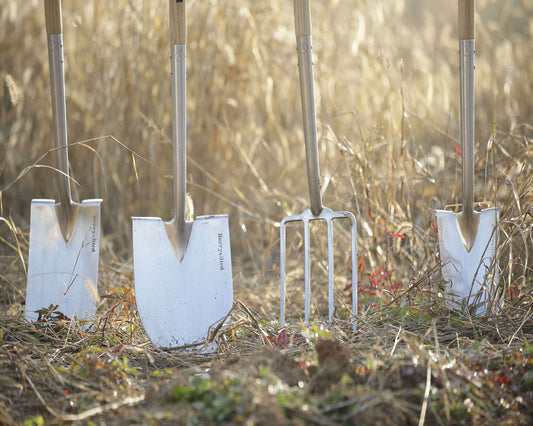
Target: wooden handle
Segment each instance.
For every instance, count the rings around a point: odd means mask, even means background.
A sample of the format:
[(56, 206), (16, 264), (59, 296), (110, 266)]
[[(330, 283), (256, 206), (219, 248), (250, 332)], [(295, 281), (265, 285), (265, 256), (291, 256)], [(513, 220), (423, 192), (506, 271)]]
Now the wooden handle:
[(45, 18), (46, 30), (47, 34), (62, 34), (62, 23), (61, 4), (61, 0), (44, 0), (45, 12)]
[(310, 0), (294, 0), (295, 31), (297, 37), (307, 36), (311, 36), (311, 23)]
[(458, 0), (458, 7), (459, 29), (459, 39), (462, 40), (474, 39), (474, 0)]
[(169, 12), (170, 20), (170, 40), (171, 44), (175, 45), (180, 44), (186, 44), (187, 31), (186, 28), (186, 7), (185, 0), (169, 0), (170, 14)]

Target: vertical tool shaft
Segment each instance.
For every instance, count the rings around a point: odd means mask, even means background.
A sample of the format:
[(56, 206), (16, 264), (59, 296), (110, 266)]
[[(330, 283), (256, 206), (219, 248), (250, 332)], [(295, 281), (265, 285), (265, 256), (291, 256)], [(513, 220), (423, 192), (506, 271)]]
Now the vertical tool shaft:
[(67, 123), (66, 114), (66, 105), (63, 57), (63, 39), (62, 34), (48, 34), (50, 77), (54, 131), (55, 145), (56, 151), (56, 163), (57, 167), (62, 173), (59, 177), (59, 197), (61, 204), (70, 204), (71, 200), (71, 194), (69, 180), (68, 155)]
[(62, 23), (61, 4), (60, 0), (45, 0), (45, 17), (48, 47), (52, 106), (54, 129), (54, 146), (56, 153), (56, 166), (61, 173), (57, 175), (59, 203), (56, 210), (59, 224), (64, 239), (68, 242), (71, 238), (76, 225), (79, 207), (72, 202), (69, 172), (67, 126), (63, 46)]
[(320, 189), (320, 178), (317, 134), (315, 101), (313, 68), (311, 26), (310, 5), (309, 0), (294, 0), (295, 22), (295, 27), (297, 43), (298, 62), (300, 86), (304, 132), (307, 172), (311, 210), (316, 217), (321, 213), (323, 207)]
[(459, 30), (460, 78), (460, 99), (461, 121), (462, 163), (462, 186), (463, 208), (458, 220), (460, 230), (464, 245), (467, 251), (471, 250), (475, 242), (479, 223), (479, 219), (474, 212), (474, 159), (475, 125), (475, 89), (474, 85), (475, 57), (474, 22), (474, 0), (459, 0), (458, 4), (459, 22)]
[(474, 189), (474, 145), (475, 133), (474, 118), (475, 100), (474, 95), (475, 43), (474, 39), (460, 41), (460, 67), (461, 113), (462, 166), (463, 170), (462, 184), (463, 198), (463, 214), (468, 217), (473, 217)]
[(178, 260), (182, 261), (186, 251), (191, 231), (192, 225), (186, 222), (186, 116), (186, 6), (184, 1), (169, 0), (170, 17), (171, 64), (172, 116), (172, 128), (174, 179), (173, 191), (174, 199), (174, 220), (170, 229), (169, 236), (174, 246)]
[(172, 101), (173, 150), (174, 182), (173, 188), (174, 200), (174, 221), (177, 256), (180, 261), (184, 258), (190, 232), (187, 225), (185, 216), (186, 206), (186, 82), (186, 45), (171, 45)]
[(329, 323), (333, 321), (334, 303), (334, 260), (333, 227), (332, 220), (337, 219), (349, 219), (351, 224), (352, 274), (353, 330), (356, 330), (357, 297), (356, 240), (356, 224), (354, 215), (349, 212), (335, 212), (323, 206), (320, 188), (320, 180), (314, 84), (312, 50), (310, 0), (294, 0), (295, 33), (297, 42), (298, 64), (304, 132), (308, 183), (311, 207), (301, 214), (288, 216), (281, 221), (280, 228), (280, 298), (280, 324), (283, 329), (285, 320), (286, 266), (286, 223), (301, 221), (304, 227), (304, 286), (305, 308), (305, 324), (309, 326), (311, 290), (310, 279), (311, 272), (310, 243), (310, 222), (316, 220), (325, 220), (327, 227), (328, 261), (328, 311)]

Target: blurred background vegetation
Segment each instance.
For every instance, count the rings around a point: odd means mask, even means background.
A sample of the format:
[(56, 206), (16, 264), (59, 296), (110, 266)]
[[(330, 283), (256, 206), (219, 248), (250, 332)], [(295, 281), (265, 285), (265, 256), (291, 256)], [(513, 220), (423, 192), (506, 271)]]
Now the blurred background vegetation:
[[(460, 202), (459, 80), (456, 2), (417, 0), (335, 0), (312, 3), (314, 58), (324, 203), (334, 210), (353, 210), (358, 222), (358, 250), (367, 271), (393, 266), (406, 283), (434, 262), (437, 240), (431, 224), (435, 222), (434, 209)], [(246, 291), (255, 283), (277, 286), (279, 245), (277, 223), (286, 215), (303, 211), (308, 205), (292, 1), (215, 0), (188, 2), (187, 112), (188, 116), (188, 189), (194, 200), (196, 215), (228, 213), (237, 290)], [(74, 190), (76, 199), (103, 198), (102, 213), (102, 263), (131, 263), (131, 216), (159, 216), (168, 221), (172, 216), (172, 161), (168, 5), (166, 1), (69, 1), (63, 4), (68, 126), (72, 175), (79, 184)], [(531, 58), (533, 4), (526, 0), (477, 0), (476, 23), (476, 197), (502, 207), (502, 226), (510, 225), (502, 239), (518, 246), (512, 254), (525, 259), (517, 274), (525, 277), (531, 262), (531, 229), (531, 146), (533, 102), (533, 62)], [(27, 250), (30, 203), (33, 198), (57, 198), (50, 169), (31, 167), (35, 162), (53, 165), (53, 133), (43, 3), (38, 0), (0, 0), (0, 215), (13, 226), (1, 225), (4, 271), (24, 271), (14, 249), (15, 233), (22, 251)], [(391, 245), (386, 232), (404, 234), (406, 238)]]

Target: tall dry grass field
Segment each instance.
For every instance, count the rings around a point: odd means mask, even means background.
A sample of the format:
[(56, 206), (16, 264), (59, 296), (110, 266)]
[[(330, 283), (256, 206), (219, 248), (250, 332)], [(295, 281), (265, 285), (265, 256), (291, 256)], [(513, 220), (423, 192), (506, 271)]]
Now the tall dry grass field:
[[(377, 274), (389, 274), (382, 284), (391, 290), (379, 300), (361, 297), (361, 313), (391, 300), (414, 283), (424, 289), (420, 301), (437, 297), (442, 283), (436, 258), (438, 250), (435, 209), (461, 202), (459, 119), (459, 83), (456, 3), (418, 0), (335, 0), (312, 3), (315, 78), (322, 184), (325, 205), (335, 210), (350, 210), (356, 215), (361, 288), (369, 288)], [(188, 1), (187, 115), (188, 119), (188, 186), (198, 215), (220, 213), (229, 214), (236, 296), (268, 321), (276, 321), (279, 305), (279, 221), (288, 214), (299, 213), (309, 206), (292, 5), (291, 1)], [(172, 217), (172, 159), (168, 5), (167, 1), (69, 1), (62, 2), (70, 162), (76, 199), (103, 198), (100, 288), (133, 287), (131, 233), (131, 216)], [(533, 5), (525, 0), (480, 0), (476, 1), (476, 199), (501, 207), (500, 283), (506, 305), (526, 314), (531, 307), (533, 216), (533, 63), (531, 56)], [(0, 13), (0, 315), (21, 318), (25, 293), (30, 203), (33, 198), (57, 198), (51, 169), (37, 166), (53, 164), (53, 131), (43, 5), (39, 0), (1, 0)], [(349, 269), (340, 266), (338, 301), (347, 303), (342, 287), (349, 283)], [(346, 229), (340, 229), (336, 250), (343, 264), (348, 242)], [(301, 231), (291, 229), (291, 255), (301, 252)], [(302, 262), (288, 263), (294, 287), (301, 281)], [(327, 260), (324, 250), (313, 250), (314, 264), (319, 272)], [(289, 307), (295, 317), (303, 313), (297, 300)], [(291, 290), (295, 300), (302, 290)]]
[[(313, 30), (321, 163), (325, 204), (336, 210), (348, 209), (357, 216), (359, 253), (367, 269), (394, 268), (406, 283), (432, 263), (436, 246), (434, 209), (460, 202), (459, 118), (456, 7), (454, 3), (406, 1), (312, 3)], [(229, 213), (233, 254), (237, 288), (244, 291), (251, 280), (270, 292), (276, 285), (278, 256), (276, 223), (291, 212), (300, 212), (308, 206), (302, 128), (291, 2), (190, 2), (188, 10), (188, 183), (197, 214)], [(131, 216), (159, 216), (167, 220), (172, 216), (171, 190), (172, 180), (168, 21), (166, 2), (68, 2), (63, 9), (70, 159), (77, 200), (103, 197), (103, 264), (110, 253), (127, 263), (131, 258)], [(476, 21), (476, 196), (504, 208), (502, 225), (512, 237), (515, 224), (524, 230), (517, 245), (530, 245), (527, 210), (530, 206), (530, 124), (532, 113), (531, 6), (521, 1), (478, 1)], [(28, 231), (30, 199), (57, 197), (50, 169), (27, 166), (53, 163), (49, 78), (42, 2), (5, 2), (1, 10), (2, 94), (2, 216), (21, 231)], [(5, 272), (17, 270), (21, 278), (24, 268), (15, 252), (4, 245)], [(407, 240), (391, 245), (386, 233), (405, 233)], [(15, 240), (5, 223), (1, 233), (9, 246)], [(23, 250), (28, 247), (24, 233), (17, 238)]]

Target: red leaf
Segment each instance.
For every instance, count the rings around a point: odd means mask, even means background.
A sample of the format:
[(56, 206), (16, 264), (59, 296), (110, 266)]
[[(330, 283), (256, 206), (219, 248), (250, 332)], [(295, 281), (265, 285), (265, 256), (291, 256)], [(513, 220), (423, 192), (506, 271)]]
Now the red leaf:
[(519, 296), (520, 292), (520, 290), (515, 286), (511, 287), (509, 287), (510, 298), (512, 302), (513, 301)]
[(382, 267), (377, 269), (370, 275), (370, 279), (372, 280), (376, 278), (379, 275), (387, 268), (384, 267)]
[(462, 147), (458, 147), (455, 145), (454, 144), (454, 148), (458, 156), (461, 157), (462, 155)]
[(282, 329), (279, 333), (276, 339), (276, 345), (281, 346), (285, 345), (287, 341), (286, 330), (284, 329)]
[(124, 348), (124, 344), (119, 344), (115, 346), (111, 349), (112, 354), (113, 353), (117, 353), (122, 351), (121, 350)]
[(71, 318), (70, 318), (61, 312), (54, 312), (53, 314), (53, 318), (59, 320), (71, 321)]
[(387, 232), (388, 236), (390, 237), (394, 237), (398, 238), (405, 239), (405, 235), (404, 234), (396, 233), (391, 233)]
[(433, 223), (432, 222), (431, 226), (433, 230), (436, 233), (434, 234), (438, 234), (438, 227)]
[(382, 281), (389, 277), (393, 274), (395, 270), (393, 269), (386, 271), (378, 278), (378, 281)]

